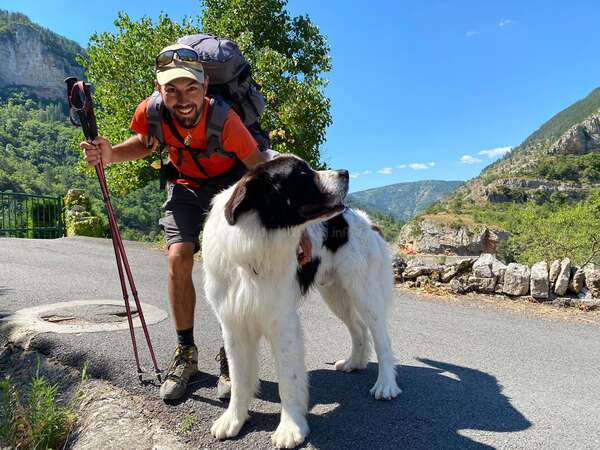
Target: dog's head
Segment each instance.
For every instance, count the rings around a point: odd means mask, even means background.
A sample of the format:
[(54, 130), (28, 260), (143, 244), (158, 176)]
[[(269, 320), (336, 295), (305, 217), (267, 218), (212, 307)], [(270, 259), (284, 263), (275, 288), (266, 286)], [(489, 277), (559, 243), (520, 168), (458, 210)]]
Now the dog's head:
[(349, 175), (347, 170), (331, 171), (314, 171), (303, 159), (290, 155), (282, 155), (266, 163), (260, 164), (247, 173), (237, 184), (225, 207), (225, 217), (230, 225), (234, 225), (243, 212), (256, 211), (264, 227), (268, 229), (287, 228), (326, 220), (342, 212), (345, 208), (343, 203), (348, 190)]

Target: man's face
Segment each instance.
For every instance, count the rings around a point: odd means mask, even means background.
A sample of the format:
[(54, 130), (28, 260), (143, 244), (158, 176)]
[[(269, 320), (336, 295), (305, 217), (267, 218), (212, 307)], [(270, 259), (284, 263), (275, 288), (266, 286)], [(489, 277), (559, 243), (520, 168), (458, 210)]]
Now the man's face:
[(202, 111), (207, 84), (207, 80), (202, 84), (189, 78), (177, 78), (163, 86), (159, 85), (159, 89), (162, 95), (164, 104), (167, 109), (180, 125), (186, 128), (190, 128), (196, 125), (199, 120)]

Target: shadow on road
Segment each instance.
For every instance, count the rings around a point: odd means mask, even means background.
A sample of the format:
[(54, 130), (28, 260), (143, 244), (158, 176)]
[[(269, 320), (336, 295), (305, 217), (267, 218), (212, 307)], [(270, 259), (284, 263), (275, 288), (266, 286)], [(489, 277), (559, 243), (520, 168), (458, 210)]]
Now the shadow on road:
[[(429, 367), (400, 366), (398, 378), (403, 392), (398, 399), (391, 401), (377, 401), (368, 393), (377, 376), (377, 364), (370, 364), (366, 370), (350, 373), (342, 373), (331, 370), (317, 370), (310, 372), (310, 407), (309, 424), (311, 431), (308, 441), (315, 447), (321, 449), (362, 448), (395, 449), (485, 449), (494, 448), (460, 435), (457, 431), (468, 429), (495, 432), (514, 432), (527, 429), (532, 425), (520, 412), (511, 405), (509, 399), (502, 394), (500, 385), (495, 377), (477, 370), (432, 360), (419, 359)], [(253, 412), (249, 421), (242, 431), (242, 435), (261, 430), (275, 431), (279, 416)], [(276, 383), (262, 381), (259, 397), (265, 401), (279, 402)]]

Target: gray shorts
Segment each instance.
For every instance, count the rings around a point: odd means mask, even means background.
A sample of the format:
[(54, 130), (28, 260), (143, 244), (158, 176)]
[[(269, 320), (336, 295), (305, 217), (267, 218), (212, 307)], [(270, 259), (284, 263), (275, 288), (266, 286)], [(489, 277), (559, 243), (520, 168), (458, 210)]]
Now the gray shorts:
[(232, 185), (242, 177), (246, 170), (244, 166), (238, 162), (233, 168), (224, 174), (207, 180), (202, 180), (199, 187), (195, 187), (167, 182), (167, 199), (163, 206), (165, 213), (164, 217), (159, 220), (159, 225), (165, 234), (167, 247), (174, 243), (185, 242), (191, 242), (195, 244), (194, 253), (200, 250), (199, 235), (202, 229), (213, 198), (216, 194)]

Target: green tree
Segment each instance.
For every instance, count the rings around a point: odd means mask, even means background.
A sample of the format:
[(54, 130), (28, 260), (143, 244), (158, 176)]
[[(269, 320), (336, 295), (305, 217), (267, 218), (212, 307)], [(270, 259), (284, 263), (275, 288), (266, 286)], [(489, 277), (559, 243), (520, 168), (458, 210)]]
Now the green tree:
[[(205, 0), (202, 5), (202, 17), (186, 18), (180, 23), (173, 22), (166, 14), (161, 14), (155, 24), (148, 16), (134, 22), (124, 13), (120, 13), (115, 22), (117, 33), (92, 34), (87, 54), (80, 62), (86, 67), (88, 79), (95, 85), (94, 99), (96, 104), (100, 133), (116, 144), (131, 135), (128, 126), (136, 105), (152, 92), (154, 75), (152, 69), (155, 57), (161, 48), (174, 42), (180, 36), (203, 31), (235, 40), (253, 66), (254, 76), (261, 85), (267, 104), (267, 110), (262, 121), (263, 126), (272, 135), (272, 148), (282, 152), (292, 152), (304, 158), (314, 165), (320, 166), (319, 146), (324, 142), (326, 128), (331, 123), (330, 104), (323, 91), (327, 80), (321, 75), (330, 69), (329, 49), (326, 40), (309, 18), (304, 16), (292, 17), (285, 11), (286, 0), (264, 0), (251, 2), (246, 0)], [(111, 166), (108, 173), (111, 186), (122, 193), (143, 185), (156, 175), (149, 159)]]
[(330, 102), (323, 91), (327, 81), (322, 74), (331, 70), (328, 44), (325, 38), (307, 16), (291, 17), (285, 9), (287, 0), (204, 0), (203, 29), (212, 34), (227, 37), (237, 42), (244, 54), (252, 64), (255, 77), (260, 84), (268, 105), (262, 124), (270, 133), (273, 147), (279, 151), (297, 154), (314, 165), (319, 166), (320, 158), (319, 146), (325, 141), (325, 130), (331, 123)]

